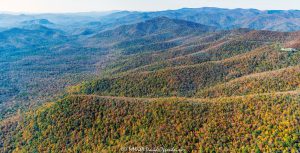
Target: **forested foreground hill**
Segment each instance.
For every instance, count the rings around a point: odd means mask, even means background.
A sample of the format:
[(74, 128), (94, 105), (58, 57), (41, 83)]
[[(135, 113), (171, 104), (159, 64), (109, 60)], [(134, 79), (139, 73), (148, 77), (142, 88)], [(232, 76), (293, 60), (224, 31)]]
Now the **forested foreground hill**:
[(19, 120), (18, 125), (12, 121), (1, 126), (1, 142), (2, 152), (9, 152), (13, 150), (16, 152), (120, 152), (121, 147), (147, 147), (151, 148), (160, 147), (168, 148), (183, 149), (187, 152), (296, 152), (300, 149), (299, 137), (300, 139), (299, 127), (300, 121), (299, 117), (300, 113), (299, 109), (299, 93), (282, 93), (278, 94), (272, 94), (238, 97), (207, 99), (165, 98), (157, 99), (113, 97), (102, 97), (94, 95), (85, 95), (69, 96), (57, 102), (46, 105), (40, 109), (16, 116), (15, 120)]
[[(122, 147), (174, 148), (183, 149), (187, 152), (294, 152), (300, 151), (300, 120), (299, 116), (300, 86), (300, 32), (281, 32), (244, 29), (222, 30), (217, 27), (164, 17), (159, 17), (145, 21), (121, 26), (108, 30), (74, 36), (52, 28), (44, 28), (39, 39), (47, 44), (41, 45), (23, 41), (16, 46), (19, 37), (2, 38), (12, 40), (5, 45), (11, 46), (10, 50), (1, 55), (10, 69), (3, 68), (2, 78), (7, 79), (1, 89), (5, 91), (11, 88), (12, 94), (3, 95), (8, 100), (0, 105), (10, 107), (1, 107), (4, 118), (0, 123), (0, 144), (1, 152), (120, 152)], [(21, 105), (20, 101), (13, 101), (17, 94), (23, 95), (22, 100), (52, 97), (59, 99), (49, 103), (39, 102), (42, 106), (20, 111), (12, 104)], [(80, 81), (86, 76), (98, 74), (101, 70), (100, 75), (73, 86), (65, 87)], [(48, 42), (44, 35), (49, 34), (54, 42)], [(31, 44), (31, 49), (23, 48), (23, 43)], [(17, 90), (28, 82), (28, 87)], [(31, 26), (23, 31), (33, 30)], [(38, 32), (31, 33), (35, 37)], [(60, 97), (54, 95), (61, 92)], [(11, 79), (12, 74), (18, 74)], [(5, 35), (6, 31), (0, 33)], [(21, 93), (25, 90), (27, 94)], [(32, 105), (36, 103), (25, 103)], [(22, 74), (26, 70), (26, 75)]]

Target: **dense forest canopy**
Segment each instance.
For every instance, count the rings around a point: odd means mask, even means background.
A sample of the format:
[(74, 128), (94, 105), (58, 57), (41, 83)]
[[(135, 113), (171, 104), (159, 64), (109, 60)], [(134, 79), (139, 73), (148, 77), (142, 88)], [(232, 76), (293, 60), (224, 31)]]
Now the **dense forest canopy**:
[(185, 9), (155, 12), (132, 12), (126, 11), (103, 13), (54, 14), (18, 15), (0, 14), (0, 22), (5, 27), (0, 27), (0, 152), (120, 152), (121, 147), (158, 147), (182, 149), (186, 152), (300, 152), (300, 121), (299, 117), (300, 87), (300, 31), (299, 11), (262, 11), (251, 9), (233, 9), (201, 8), (199, 9)]

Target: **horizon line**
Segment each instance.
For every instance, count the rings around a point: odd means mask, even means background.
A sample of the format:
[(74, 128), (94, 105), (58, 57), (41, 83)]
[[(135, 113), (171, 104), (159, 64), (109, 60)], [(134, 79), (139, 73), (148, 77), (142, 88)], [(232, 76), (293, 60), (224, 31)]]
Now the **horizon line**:
[(59, 11), (55, 12), (56, 11), (50, 12), (37, 12), (19, 11), (21, 12), (13, 11), (0, 11), (0, 14), (18, 15), (22, 15), (22, 14), (26, 15), (39, 14), (67, 14), (86, 13), (97, 13), (122, 12), (158, 12), (169, 11), (185, 9), (197, 9), (214, 8), (218, 9), (237, 10), (239, 9), (244, 10), (249, 10), (268, 11), (300, 11), (300, 9), (266, 9), (248, 8), (243, 8), (239, 7), (235, 8), (211, 7), (180, 7), (182, 8), (172, 9), (153, 10), (114, 10), (99, 10), (81, 11), (69, 11), (63, 12)]

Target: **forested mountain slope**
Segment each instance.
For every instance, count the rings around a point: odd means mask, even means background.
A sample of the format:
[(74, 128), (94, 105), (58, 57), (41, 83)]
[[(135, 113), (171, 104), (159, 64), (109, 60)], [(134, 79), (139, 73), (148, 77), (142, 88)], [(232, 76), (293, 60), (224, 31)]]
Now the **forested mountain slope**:
[[(56, 97), (49, 103), (40, 102), (41, 106), (25, 111), (17, 111), (20, 101), (11, 106), (9, 102), (0, 104), (4, 107), (3, 119), (0, 123), (0, 152), (120, 152), (121, 147), (145, 146), (151, 148), (157, 147), (182, 149), (188, 152), (296, 152), (300, 150), (299, 101), (300, 59), (299, 32), (280, 32), (245, 29), (221, 30), (216, 27), (165, 17), (151, 17), (150, 20), (119, 26), (110, 30), (94, 32), (80, 36), (62, 32), (63, 36), (69, 38), (51, 45), (35, 46), (34, 50), (40, 48), (44, 51), (33, 52), (33, 49), (19, 48), (5, 52), (4, 64), (8, 65), (9, 70), (3, 66), (1, 76), (7, 80), (1, 84), (0, 92), (11, 89), (13, 94), (22, 84), (12, 89), (12, 83), (22, 77), (21, 83), (35, 79), (29, 87), (21, 90), (28, 91), (27, 96), (35, 92), (39, 98)], [(116, 18), (134, 15), (139, 16), (139, 13), (122, 12), (125, 14), (114, 14)], [(249, 10), (246, 14), (259, 13), (255, 10)], [(12, 74), (19, 74), (12, 80)], [(207, 13), (214, 13), (203, 8)], [(22, 72), (30, 73), (27, 77)], [(43, 37), (48, 32), (42, 32)], [(280, 13), (275, 11), (268, 14)], [(50, 84), (53, 89), (46, 87)]]
[(90, 96), (69, 96), (57, 102), (49, 104), (35, 111), (20, 115), (17, 119), (21, 121), (17, 125), (11, 122), (1, 126), (1, 136), (2, 140), (0, 143), (4, 152), (14, 150), (17, 152), (96, 152), (119, 152), (122, 147), (137, 146), (145, 146), (152, 148), (159, 146), (166, 148), (184, 149), (187, 152), (209, 152), (213, 151), (220, 152), (296, 152), (299, 148), (299, 108), (299, 93), (297, 94), (288, 94), (253, 96), (237, 97), (214, 99), (179, 99), (175, 98), (163, 99), (143, 99), (121, 98)]
[[(88, 83), (83, 84), (80, 88), (81, 92), (86, 93), (95, 92), (102, 95), (104, 94), (130, 96), (171, 96), (169, 95), (178, 96), (192, 96), (199, 90), (219, 83), (226, 82), (232, 79), (247, 75), (253, 73), (278, 69), (288, 65), (300, 64), (298, 62), (299, 54), (290, 55), (280, 54), (278, 55), (266, 52), (259, 53), (248, 56), (243, 56), (240, 58), (227, 59), (223, 61), (211, 62), (207, 62), (200, 64), (188, 66), (184, 66), (175, 68), (170, 68), (152, 72), (131, 73), (111, 78), (102, 79)], [(287, 61), (280, 59), (284, 57)], [(292, 62), (293, 58), (298, 58)]]
[(0, 33), (0, 54), (0, 69), (1, 73), (0, 88), (0, 108), (1, 112), (0, 119), (10, 116), (18, 111), (18, 109), (24, 110), (42, 103), (56, 96), (53, 96), (62, 93), (64, 88), (68, 86), (93, 77), (101, 72), (105, 65), (118, 57), (122, 57), (129, 54), (137, 54), (143, 52), (153, 52), (159, 50), (167, 50), (182, 44), (184, 40), (190, 37), (200, 36), (216, 30), (214, 27), (207, 26), (181, 20), (174, 20), (163, 17), (159, 17), (142, 23), (122, 26), (113, 30), (98, 33), (88, 37), (85, 36), (81, 37), (74, 36), (60, 30), (47, 27), (35, 23), (41, 21), (29, 21), (34, 23), (25, 26), (21, 28), (13, 28)]
[(297, 93), (300, 88), (300, 74), (299, 65), (290, 67), (277, 70), (264, 72), (260, 73), (256, 73), (235, 79), (228, 82), (216, 85), (204, 90), (200, 90), (197, 96), (200, 97), (221, 97), (236, 96), (240, 96), (249, 94), (268, 93), (280, 92), (289, 91), (294, 91), (294, 89)]
[[(153, 70), (166, 67), (184, 65), (198, 64), (203, 62), (220, 60), (251, 51), (259, 47), (270, 45), (279, 44), (284, 45), (288, 41), (293, 40), (291, 41), (297, 40), (297, 33), (285, 33), (266, 31), (252, 31), (248, 29), (238, 29), (238, 30), (215, 32), (203, 36), (197, 37), (191, 37), (184, 39), (182, 45), (177, 46), (167, 51), (163, 50), (154, 54), (150, 52), (151, 53), (144, 52), (141, 54), (134, 55), (128, 58), (122, 59), (114, 64), (108, 67), (112, 73), (125, 71), (139, 67), (139, 69), (144, 69)], [(276, 48), (277, 50), (281, 48)]]

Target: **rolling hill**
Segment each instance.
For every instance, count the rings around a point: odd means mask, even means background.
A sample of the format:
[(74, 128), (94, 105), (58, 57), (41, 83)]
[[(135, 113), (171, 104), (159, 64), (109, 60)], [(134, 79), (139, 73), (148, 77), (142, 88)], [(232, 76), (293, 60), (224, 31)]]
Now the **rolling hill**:
[(66, 39), (68, 39), (67, 38), (63, 32), (59, 30), (55, 29), (51, 29), (41, 25), (36, 25), (34, 24), (29, 27), (23, 28), (14, 28), (0, 32), (0, 44), (1, 50), (4, 50), (8, 48), (18, 48), (33, 47), (37, 45), (49, 44), (58, 43)]
[(57, 102), (48, 104), (40, 109), (26, 113), (14, 118), (14, 120), (19, 120), (19, 124), (14, 124), (14, 121), (7, 121), (6, 124), (1, 126), (1, 138), (0, 145), (4, 152), (11, 150), (18, 152), (110, 152), (119, 152), (122, 147), (137, 146), (143, 145), (152, 148), (158, 147), (181, 149), (187, 152), (209, 152), (213, 151), (218, 152), (278, 152), (282, 151), (293, 152), (299, 150), (299, 120), (297, 116), (299, 115), (299, 93), (297, 94), (289, 94), (235, 97), (215, 99), (180, 99), (176, 98), (156, 99), (143, 99), (104, 97), (89, 95), (69, 96)]

